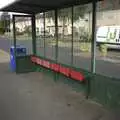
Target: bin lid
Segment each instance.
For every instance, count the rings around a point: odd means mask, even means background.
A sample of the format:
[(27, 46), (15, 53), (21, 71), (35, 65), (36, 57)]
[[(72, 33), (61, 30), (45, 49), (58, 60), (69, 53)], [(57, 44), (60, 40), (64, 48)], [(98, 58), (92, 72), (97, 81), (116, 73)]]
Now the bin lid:
[[(16, 47), (17, 48), (26, 48), (22, 45), (16, 45)], [(13, 46), (10, 47), (13, 49), (15, 48), (14, 46)]]

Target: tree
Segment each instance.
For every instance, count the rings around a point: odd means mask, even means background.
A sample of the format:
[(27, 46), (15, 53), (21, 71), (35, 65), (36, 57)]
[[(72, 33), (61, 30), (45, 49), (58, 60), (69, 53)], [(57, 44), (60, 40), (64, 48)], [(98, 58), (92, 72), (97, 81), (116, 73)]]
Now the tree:
[(65, 27), (67, 21), (69, 25), (70, 22), (71, 24), (72, 13), (72, 9), (70, 8), (66, 8), (68, 9), (62, 9), (58, 11), (58, 17), (59, 21), (63, 22), (62, 23), (62, 30), (63, 28), (62, 32), (63, 30), (62, 35), (62, 39), (64, 40), (65, 29), (66, 25)]
[(0, 33), (2, 36), (5, 32), (4, 25), (4, 21), (1, 20), (0, 23)]
[[(63, 40), (64, 38), (65, 26), (66, 22), (69, 24), (73, 23), (72, 22), (72, 8), (66, 8), (68, 9), (63, 9), (59, 10), (58, 14), (58, 18), (61, 22), (62, 20), (63, 26), (62, 24), (63, 28)], [(86, 6), (76, 6), (78, 7), (74, 7), (73, 10), (73, 22), (74, 22), (78, 20), (80, 19), (78, 18), (84, 18), (84, 16), (86, 12), (87, 9)]]
[[(48, 30), (47, 29), (44, 31), (48, 32), (46, 31), (50, 32), (51, 35), (52, 33), (52, 36), (55, 36), (55, 12), (54, 11), (50, 11), (45, 13), (45, 19), (46, 17), (45, 21), (46, 19), (50, 24)], [(52, 25), (52, 23), (53, 23), (53, 24)], [(53, 28), (53, 26), (54, 26), (54, 27)], [(51, 31), (52, 31), (53, 32), (51, 32)]]
[[(62, 9), (58, 11), (58, 17), (59, 21), (63, 22), (62, 23), (62, 27), (63, 29), (62, 32), (63, 30), (62, 35), (63, 40), (64, 38), (65, 31), (66, 23), (71, 24), (72, 20), (72, 8), (65, 8), (67, 9)], [(86, 10), (86, 6), (76, 6), (78, 7), (74, 7), (74, 12), (73, 17), (74, 19), (73, 20), (74, 22), (80, 18), (84, 18), (84, 17)], [(45, 14), (45, 18), (50, 19), (52, 19), (55, 24), (55, 15), (54, 11), (49, 11), (51, 12), (46, 12)]]
[(86, 12), (86, 8), (87, 10), (86, 6), (76, 6), (78, 7), (74, 7), (74, 15), (73, 16), (74, 20), (72, 21), (75, 21), (79, 19), (80, 18), (84, 19), (84, 16)]
[(29, 36), (32, 35), (32, 30), (31, 26), (25, 26), (24, 29), (24, 33), (27, 33)]
[(1, 14), (1, 18), (0, 16), (1, 20), (2, 27), (4, 30), (5, 31), (10, 31), (10, 14), (9, 16), (8, 12), (4, 12)]
[(52, 19), (55, 23), (55, 15), (54, 11), (50, 11), (45, 13), (45, 17), (48, 19)]

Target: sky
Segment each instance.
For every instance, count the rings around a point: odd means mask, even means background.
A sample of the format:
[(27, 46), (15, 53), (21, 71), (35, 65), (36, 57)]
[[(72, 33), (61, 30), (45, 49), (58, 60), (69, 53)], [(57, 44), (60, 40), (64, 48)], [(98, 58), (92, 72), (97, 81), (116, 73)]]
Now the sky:
[(16, 1), (17, 0), (0, 0), (0, 8), (2, 8)]
[[(11, 4), (16, 1), (18, 0), (0, 0), (0, 9), (4, 7), (9, 5), (10, 4)], [(9, 12), (10, 15), (15, 14), (22, 14), (20, 13)], [(3, 12), (0, 12), (0, 16), (2, 13)]]
[[(16, 1), (17, 0), (0, 0), (0, 9)], [(3, 12), (0, 12), (0, 16), (2, 13)]]

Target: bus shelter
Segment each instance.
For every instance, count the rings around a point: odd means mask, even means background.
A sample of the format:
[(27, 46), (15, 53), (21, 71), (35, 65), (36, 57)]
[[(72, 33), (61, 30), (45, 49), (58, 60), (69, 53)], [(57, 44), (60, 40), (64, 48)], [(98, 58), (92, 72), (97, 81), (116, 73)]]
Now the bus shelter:
[[(1, 11), (13, 12), (26, 13), (23, 15), (13, 15), (11, 25), (12, 32), (13, 38), (13, 44), (15, 48), (16, 73), (21, 73), (37, 71), (44, 71), (48, 75), (49, 72), (55, 81), (60, 80), (72, 85), (75, 89), (86, 93), (86, 97), (94, 100), (106, 106), (113, 107), (119, 107), (120, 103), (120, 81), (119, 69), (120, 71), (119, 63), (119, 59), (117, 59), (117, 62), (112, 62), (112, 61), (107, 53), (106, 45), (119, 45), (119, 38), (117, 43), (107, 41), (103, 42), (99, 42), (100, 47), (96, 41), (97, 30), (99, 26), (102, 26), (100, 22), (104, 19), (103, 15), (106, 16), (111, 14), (110, 11), (116, 10), (119, 14), (119, 4), (112, 6), (112, 2), (109, 6), (110, 1), (108, 0), (101, 1), (93, 0), (31, 0), (19, 0), (1, 9)], [(27, 50), (27, 54), (23, 56), (19, 56), (16, 52), (16, 47), (19, 45), (25, 46)], [(104, 21), (103, 26), (108, 26), (108, 20)], [(110, 56), (112, 54), (118, 56), (118, 52), (116, 53), (110, 52)], [(110, 26), (114, 24), (108, 18)], [(103, 33), (105, 33), (105, 29), (102, 29)], [(97, 24), (97, 16), (99, 19)], [(102, 38), (105, 36), (97, 36)], [(101, 14), (99, 10), (102, 10)]]

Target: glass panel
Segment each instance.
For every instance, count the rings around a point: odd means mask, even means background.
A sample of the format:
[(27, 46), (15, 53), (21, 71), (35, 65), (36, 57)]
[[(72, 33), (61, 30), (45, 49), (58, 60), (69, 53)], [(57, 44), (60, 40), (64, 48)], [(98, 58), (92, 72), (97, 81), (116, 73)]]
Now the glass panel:
[(7, 37), (8, 39), (6, 40), (9, 40), (9, 46), (8, 44), (9, 49), (8, 47), (9, 54), (10, 52), (10, 48), (14, 46), (14, 42), (13, 33), (13, 23), (12, 16), (11, 14), (10, 19), (9, 32)]
[(72, 18), (72, 9), (70, 8), (66, 8), (68, 9), (62, 9), (58, 11), (58, 62), (61, 63), (69, 65), (71, 65), (71, 55), (72, 51), (71, 53), (72, 39), (72, 26), (71, 22)]
[(31, 55), (32, 53), (32, 23), (31, 25), (32, 21), (31, 23), (31, 17), (26, 17), (20, 16), (22, 17), (17, 16), (16, 18), (15, 16), (15, 23), (16, 37), (16, 47), (21, 47), (26, 48), (26, 53), (27, 55)]
[(55, 55), (56, 48), (56, 44), (55, 29), (55, 15), (54, 11), (48, 11), (50, 12), (46, 12), (45, 15), (45, 52), (46, 58), (53, 60), (57, 59), (56, 58), (55, 56), (56, 54)]
[(11, 42), (9, 38), (10, 36), (9, 37), (10, 29), (10, 15), (6, 12), (0, 12), (1, 16), (0, 17), (0, 36), (2, 36), (4, 37), (0, 39), (0, 43), (1, 41), (0, 45), (0, 49), (2, 49), (4, 51), (8, 53), (9, 51)]
[(74, 56), (73, 61), (73, 65), (78, 68), (81, 68), (89, 70), (91, 69), (91, 43), (92, 37), (91, 39), (92, 35), (92, 4), (88, 4), (86, 5), (76, 6), (74, 7), (73, 22), (74, 20), (73, 25), (73, 58)]
[(10, 22), (11, 18), (9, 17), (11, 17), (9, 13), (7, 12), (3, 12), (1, 15), (1, 19), (0, 23), (2, 23), (3, 29), (3, 33), (4, 37), (9, 39), (10, 27)]
[(120, 8), (119, 6), (120, 4), (118, 0), (117, 1), (111, 0), (103, 0), (105, 1), (98, 2), (97, 5), (97, 23), (96, 28), (97, 26), (96, 37), (96, 44), (97, 42), (96, 51), (96, 73), (98, 73), (107, 76), (113, 77), (120, 78), (120, 73), (119, 75), (120, 69), (120, 19)]
[(44, 17), (43, 13), (39, 13), (41, 14), (37, 14), (36, 17), (36, 55), (39, 56), (44, 56)]
[(14, 42), (13, 33), (13, 23), (12, 18), (11, 16), (10, 25), (10, 30), (9, 35), (10, 45), (11, 47), (14, 46)]

